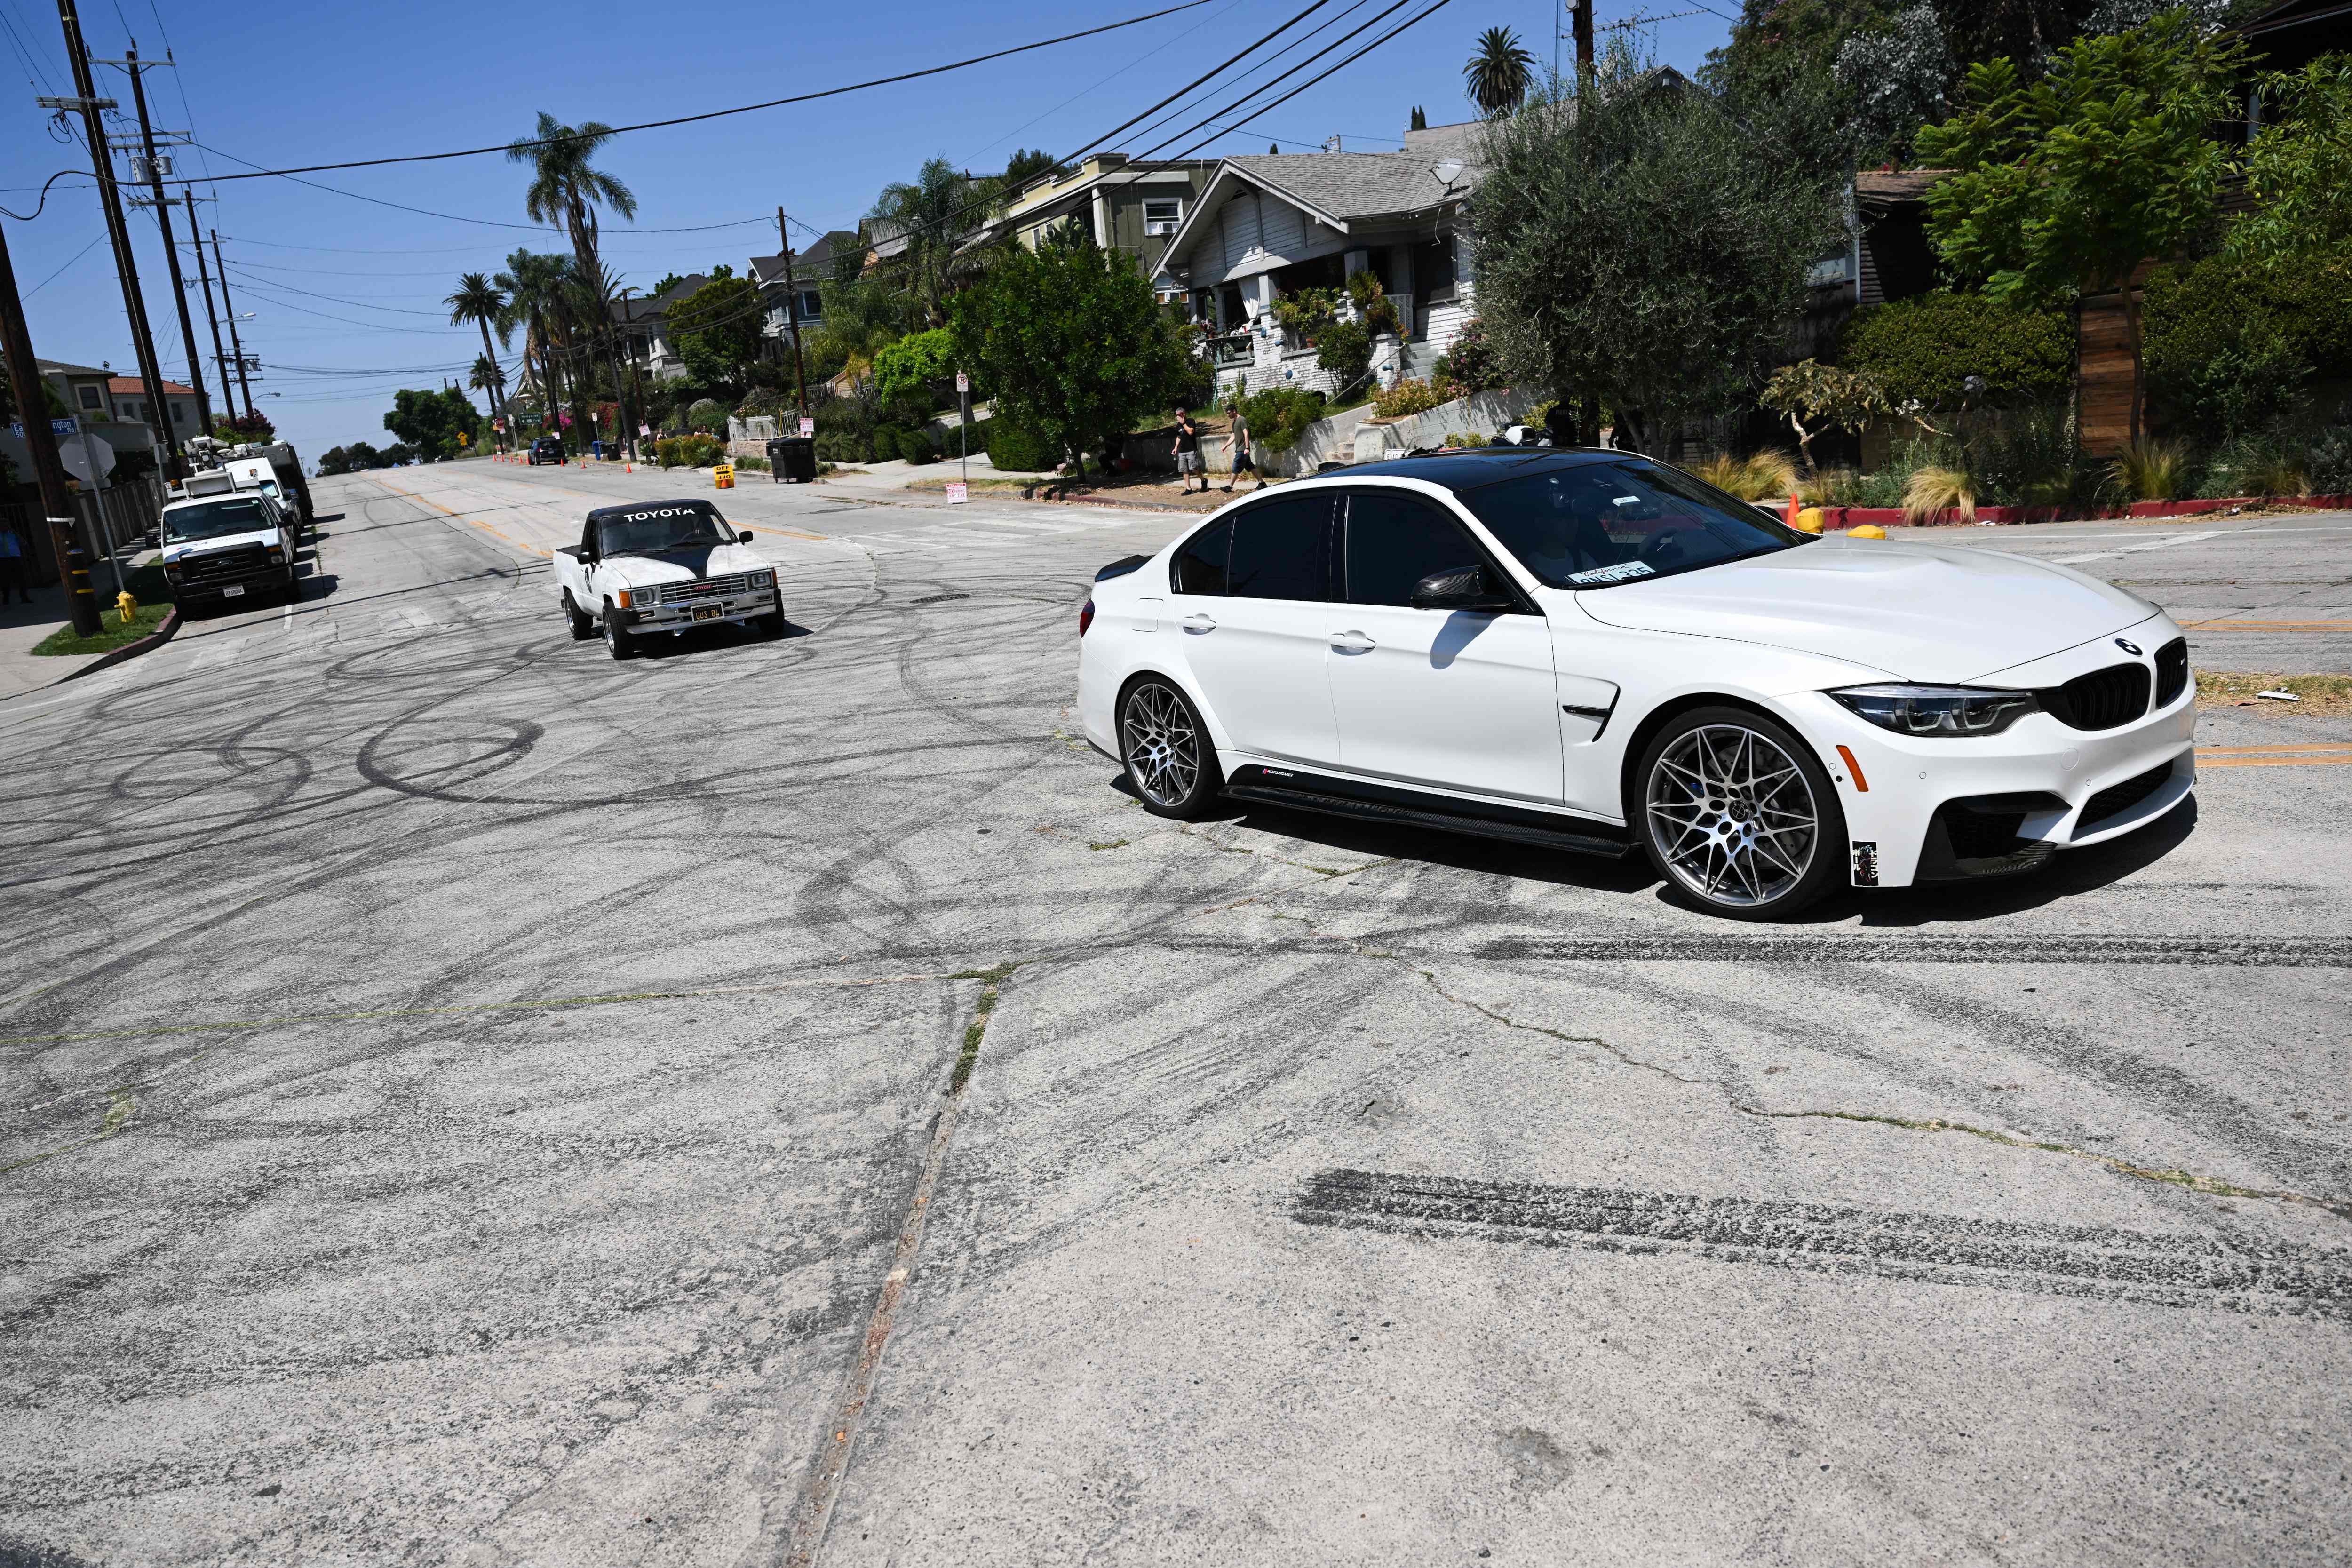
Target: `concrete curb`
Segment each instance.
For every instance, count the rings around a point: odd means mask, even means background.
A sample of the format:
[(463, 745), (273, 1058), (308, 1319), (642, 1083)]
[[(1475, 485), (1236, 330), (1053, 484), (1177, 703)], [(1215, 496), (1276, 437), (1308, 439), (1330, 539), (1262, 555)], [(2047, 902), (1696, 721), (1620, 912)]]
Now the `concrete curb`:
[(171, 639), (182, 623), (182, 612), (176, 605), (154, 632), (97, 658), (89, 663), (69, 672), (50, 684), (59, 684), (94, 673), (152, 650)]

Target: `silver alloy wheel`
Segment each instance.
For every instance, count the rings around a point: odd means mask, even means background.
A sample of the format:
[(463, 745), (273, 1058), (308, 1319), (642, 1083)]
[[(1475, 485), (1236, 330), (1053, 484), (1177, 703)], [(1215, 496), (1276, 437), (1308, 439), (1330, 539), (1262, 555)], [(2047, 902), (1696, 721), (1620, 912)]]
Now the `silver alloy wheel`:
[(1200, 771), (1200, 738), (1184, 699), (1165, 685), (1149, 681), (1136, 687), (1127, 698), (1121, 722), (1122, 754), (1138, 788), (1154, 804), (1167, 807), (1181, 806), (1192, 795)]
[(1669, 870), (1685, 888), (1709, 902), (1751, 908), (1771, 903), (1797, 886), (1813, 862), (1819, 840), (1819, 808), (1803, 771), (1773, 739), (1740, 725), (1706, 725), (1679, 737), (1655, 762), (1647, 784), (1646, 804), (1653, 837)]

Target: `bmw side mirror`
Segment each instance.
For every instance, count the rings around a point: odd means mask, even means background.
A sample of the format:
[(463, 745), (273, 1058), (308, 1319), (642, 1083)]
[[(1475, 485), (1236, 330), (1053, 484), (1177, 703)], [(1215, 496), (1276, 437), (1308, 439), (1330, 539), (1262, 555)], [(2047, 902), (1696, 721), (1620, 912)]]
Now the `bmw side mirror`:
[(1514, 607), (1510, 597), (1489, 585), (1484, 566), (1472, 566), (1432, 574), (1418, 581), (1410, 596), (1411, 607), (1461, 612), (1500, 613)]
[(737, 542), (743, 544), (750, 544), (752, 541), (752, 534), (749, 530), (738, 531), (737, 538)]

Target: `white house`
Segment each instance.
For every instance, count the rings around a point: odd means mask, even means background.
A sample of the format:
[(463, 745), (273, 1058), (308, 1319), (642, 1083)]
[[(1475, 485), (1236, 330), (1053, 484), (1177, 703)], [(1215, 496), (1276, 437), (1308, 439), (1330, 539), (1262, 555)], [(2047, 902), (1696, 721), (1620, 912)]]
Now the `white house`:
[(1275, 301), (1306, 288), (1344, 290), (1346, 278), (1362, 270), (1378, 278), (1403, 328), (1403, 339), (1375, 342), (1372, 372), (1384, 384), (1402, 375), (1426, 376), (1475, 309), (1462, 205), (1476, 185), (1476, 121), (1408, 132), (1402, 153), (1329, 153), (1231, 157), (1221, 163), (1170, 243), (1162, 268), (1192, 301), (1193, 316), (1216, 327), (1213, 351), (1221, 392), (1284, 386), (1336, 391), (1311, 347), (1294, 340), (1274, 319)]
[(835, 230), (790, 256), (791, 295), (797, 295), (796, 301), (788, 300), (786, 256), (782, 252), (770, 256), (755, 256), (749, 258), (749, 276), (767, 303), (761, 324), (764, 349), (771, 357), (786, 357), (792, 353), (792, 305), (796, 302), (798, 320), (803, 332), (814, 331), (823, 325), (822, 282), (835, 276), (843, 259), (862, 257), (863, 244), (856, 231)]

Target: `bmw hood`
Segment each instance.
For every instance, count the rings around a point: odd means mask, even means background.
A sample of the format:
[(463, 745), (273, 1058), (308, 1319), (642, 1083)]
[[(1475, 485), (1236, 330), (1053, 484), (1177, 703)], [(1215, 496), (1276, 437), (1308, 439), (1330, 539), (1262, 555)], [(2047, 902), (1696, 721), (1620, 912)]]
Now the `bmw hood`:
[(1578, 595), (1580, 605), (1599, 622), (1615, 626), (1727, 639), (1832, 657), (1918, 682), (1964, 682), (2122, 630), (2157, 612), (2148, 601), (2073, 569), (2002, 552), (1827, 536), (1814, 543), (1646, 583), (1637, 581)]
[(605, 558), (603, 570), (618, 577), (625, 585), (644, 586), (687, 582), (767, 569), (768, 564), (742, 544), (698, 545), (676, 547), (651, 554), (628, 554)]

